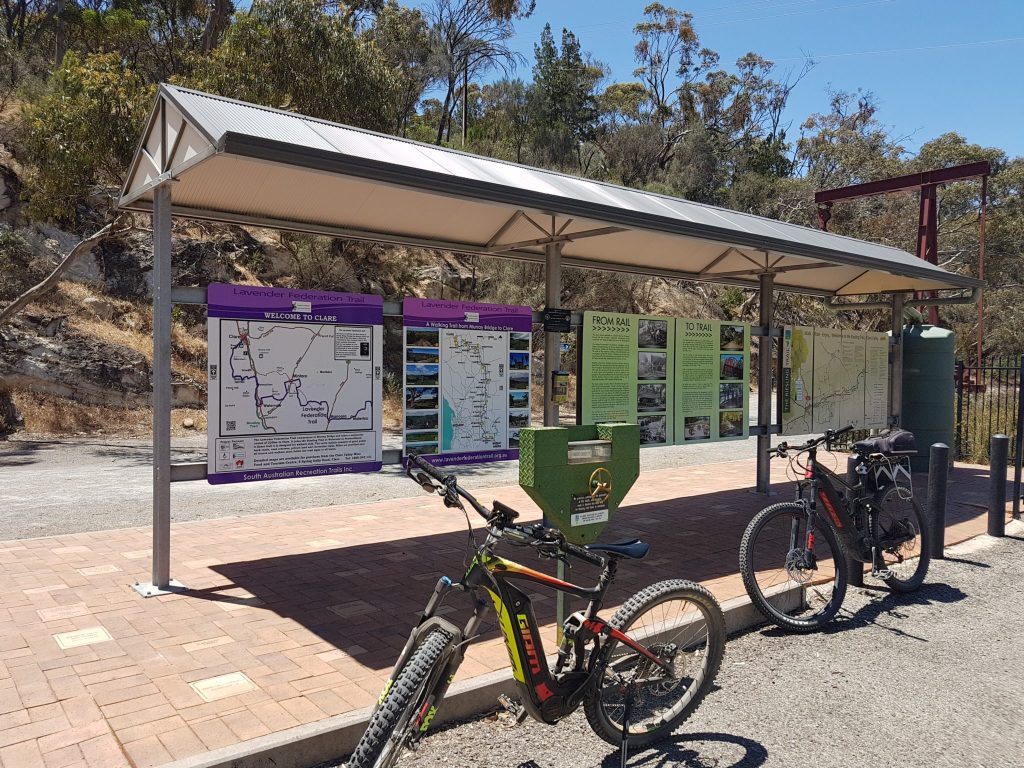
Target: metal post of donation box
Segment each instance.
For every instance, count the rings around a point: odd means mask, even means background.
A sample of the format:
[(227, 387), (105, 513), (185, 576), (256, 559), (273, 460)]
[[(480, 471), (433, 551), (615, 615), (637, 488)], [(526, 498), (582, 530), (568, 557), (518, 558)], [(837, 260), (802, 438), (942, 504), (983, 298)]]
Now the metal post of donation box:
[(595, 541), (639, 475), (639, 428), (636, 424), (611, 423), (607, 424), (555, 427), (523, 428), (520, 433), (520, 454), (519, 483), (544, 513), (547, 524), (559, 529), (570, 542), (581, 545)]

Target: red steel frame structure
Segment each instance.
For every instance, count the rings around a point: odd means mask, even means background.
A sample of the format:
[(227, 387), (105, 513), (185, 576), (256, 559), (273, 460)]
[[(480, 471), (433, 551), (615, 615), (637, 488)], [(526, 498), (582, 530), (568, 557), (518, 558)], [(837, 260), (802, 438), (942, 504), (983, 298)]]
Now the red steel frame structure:
[[(826, 230), (834, 202), (915, 189), (919, 189), (920, 203), (917, 255), (932, 264), (938, 264), (937, 187), (942, 184), (979, 177), (982, 181), (980, 218), (979, 279), (984, 279), (985, 225), (987, 202), (987, 180), (992, 170), (987, 160), (973, 163), (816, 192), (815, 197), (819, 225), (822, 230)], [(979, 298), (976, 349), (978, 365), (981, 365), (983, 330), (984, 326), (984, 295)], [(929, 322), (935, 326), (938, 322), (938, 306), (929, 306)], [(915, 297), (919, 299), (935, 298), (935, 291), (917, 292)]]

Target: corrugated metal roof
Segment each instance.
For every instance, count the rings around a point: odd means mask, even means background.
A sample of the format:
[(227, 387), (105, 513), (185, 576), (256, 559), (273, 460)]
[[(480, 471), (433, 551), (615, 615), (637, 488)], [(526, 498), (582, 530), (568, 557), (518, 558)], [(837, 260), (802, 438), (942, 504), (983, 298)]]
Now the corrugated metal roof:
[[(947, 272), (899, 249), (721, 208), (469, 154), (163, 84), (158, 97), (177, 108), (166, 112), (179, 113), (211, 142), (206, 151), (192, 146), (185, 155), (170, 148), (162, 177), (130, 175), (121, 199), (122, 207), (146, 210), (153, 186), (168, 177), (178, 180), (172, 192), (176, 213), (217, 220), (345, 231), (386, 240), (448, 245), (481, 252), (502, 250), (487, 244), (505, 221), (519, 209), (535, 217), (574, 218), (570, 233), (614, 225), (619, 233), (573, 239), (564, 245), (565, 263), (619, 269), (648, 267), (656, 272), (745, 284), (756, 282), (756, 272), (775, 266), (777, 287), (825, 293), (856, 293), (979, 286), (978, 280)], [(540, 237), (540, 230), (520, 221), (501, 238), (506, 243)], [(164, 111), (157, 108), (140, 148), (139, 164)], [(538, 258), (543, 244), (521, 246), (503, 255)], [(729, 247), (742, 257), (728, 269), (720, 255)]]

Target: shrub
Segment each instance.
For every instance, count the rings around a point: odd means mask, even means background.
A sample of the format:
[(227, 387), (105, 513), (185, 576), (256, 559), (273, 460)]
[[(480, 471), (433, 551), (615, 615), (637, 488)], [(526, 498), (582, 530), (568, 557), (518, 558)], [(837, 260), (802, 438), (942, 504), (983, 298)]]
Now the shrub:
[(34, 167), (26, 179), (29, 196), (28, 214), (31, 218), (77, 224), (77, 209), (86, 199), (94, 186), (119, 186), (133, 154), (151, 103), (152, 91), (136, 72), (126, 67), (118, 54), (93, 54), (82, 59), (68, 52), (61, 67), (53, 73), (43, 93), (23, 107), (23, 137), (27, 159)]

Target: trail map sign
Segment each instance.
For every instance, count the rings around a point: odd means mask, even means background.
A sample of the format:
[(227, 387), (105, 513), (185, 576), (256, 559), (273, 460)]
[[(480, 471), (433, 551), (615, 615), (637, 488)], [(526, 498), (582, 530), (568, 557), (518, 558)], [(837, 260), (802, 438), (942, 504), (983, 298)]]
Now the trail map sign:
[(582, 397), (582, 423), (587, 424), (610, 422), (624, 422), (638, 424), (641, 445), (664, 445), (673, 443), (673, 389), (676, 322), (673, 318), (587, 311), (583, 318)]
[(208, 288), (208, 481), (214, 484), (380, 470), (382, 455), (382, 350), (383, 304), (380, 296), (217, 284)]
[(404, 326), (403, 388), (404, 404), (404, 452), (430, 455), (433, 463), (446, 464), (515, 459), (519, 456), (519, 430), (530, 425), (532, 309), (526, 307), (425, 299), (405, 299), (403, 304)]
[(749, 371), (750, 329), (749, 324), (693, 319), (676, 319), (675, 425), (675, 443), (744, 439), (749, 433)]
[(790, 326), (784, 328), (782, 387), (783, 391), (782, 434), (792, 435), (818, 433), (852, 424), (861, 429), (880, 428), (887, 426), (888, 396), (888, 335), (883, 333)]

